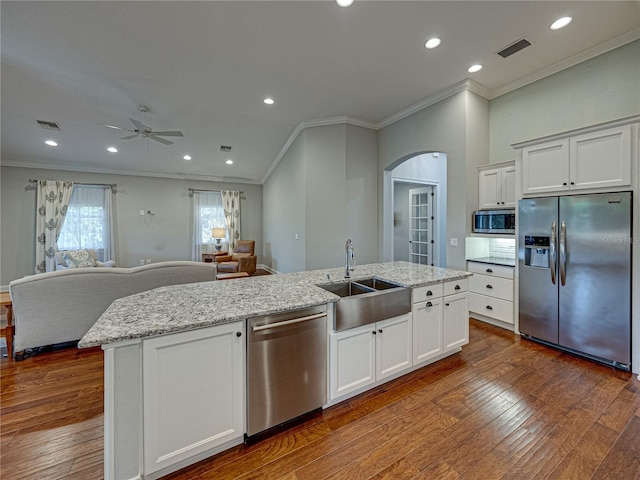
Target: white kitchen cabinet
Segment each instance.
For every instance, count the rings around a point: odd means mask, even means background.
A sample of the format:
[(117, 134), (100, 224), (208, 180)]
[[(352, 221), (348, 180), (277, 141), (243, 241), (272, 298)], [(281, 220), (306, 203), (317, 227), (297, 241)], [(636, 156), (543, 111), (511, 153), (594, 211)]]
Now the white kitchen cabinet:
[(430, 286), (417, 288), (412, 292), (413, 336), (413, 365), (424, 363), (435, 357), (468, 343), (468, 335), (469, 321), (467, 300), (468, 280), (463, 279)]
[(376, 381), (385, 378), (408, 368), (412, 366), (412, 332), (411, 328), (412, 322), (411, 314), (407, 314), (376, 323)]
[(458, 348), (468, 343), (469, 339), (469, 315), (467, 295), (469, 280), (465, 278), (460, 280), (448, 282), (444, 283), (443, 312), (443, 347), (445, 352)]
[(330, 384), (330, 395), (332, 399), (337, 398), (409, 368), (412, 364), (411, 343), (411, 314), (406, 314), (386, 320), (339, 332), (331, 333), (330, 338)]
[(376, 346), (374, 331), (375, 324), (371, 324), (330, 334), (330, 395), (332, 399), (336, 398), (359, 389), (376, 381), (376, 360), (375, 356)]
[(244, 435), (244, 321), (143, 340), (143, 402), (144, 408), (143, 431), (143, 459), (145, 476), (172, 467), (195, 456), (212, 450)]
[(544, 193), (598, 188), (625, 187), (631, 185), (631, 124), (619, 127), (577, 135), (566, 138), (525, 147), (522, 151), (522, 175), (523, 195), (534, 195)]
[(440, 297), (421, 301), (413, 304), (412, 310), (413, 320), (413, 359), (414, 365), (425, 362), (443, 353), (443, 337), (442, 333), (443, 311), (443, 303), (441, 295)]
[(515, 191), (516, 185), (516, 172), (515, 163), (504, 167), (479, 170), (479, 209), (486, 209), (514, 208), (516, 203), (516, 195)]
[[(475, 274), (469, 280), (469, 310), (472, 317), (485, 321), (493, 319), (512, 325), (514, 324), (514, 307), (513, 303), (514, 293), (514, 267), (498, 265), (494, 265), (478, 262), (468, 261), (467, 269)], [(497, 325), (504, 326), (499, 323)]]

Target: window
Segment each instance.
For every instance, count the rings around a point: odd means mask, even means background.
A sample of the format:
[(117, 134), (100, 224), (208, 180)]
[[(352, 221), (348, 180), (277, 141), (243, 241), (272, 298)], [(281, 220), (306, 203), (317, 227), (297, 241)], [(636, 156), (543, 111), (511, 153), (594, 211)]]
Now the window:
[(111, 199), (112, 192), (109, 186), (93, 186), (74, 184), (66, 216), (57, 242), (59, 250), (95, 249), (99, 261), (115, 260), (113, 235)]
[(221, 192), (207, 191), (195, 191), (193, 195), (193, 218), (194, 222), (193, 239), (192, 260), (201, 262), (203, 253), (209, 253), (213, 251), (215, 242), (211, 235), (212, 229), (218, 227), (227, 229), (227, 237), (221, 241), (228, 242), (228, 232), (223, 208)]

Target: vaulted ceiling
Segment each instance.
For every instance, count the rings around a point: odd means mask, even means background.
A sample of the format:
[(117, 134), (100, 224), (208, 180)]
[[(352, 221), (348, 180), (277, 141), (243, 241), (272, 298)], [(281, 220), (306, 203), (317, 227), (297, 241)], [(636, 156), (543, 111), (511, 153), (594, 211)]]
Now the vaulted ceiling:
[[(377, 129), (408, 109), (470, 78), (488, 99), (640, 37), (640, 9), (638, 1), (445, 1), (356, 1), (350, 8), (341, 8), (332, 0), (315, 1), (101, 2), (90, 1), (54, 2), (1, 1), (1, 164), (100, 172), (141, 174), (261, 183), (295, 129), (306, 122), (346, 116)], [(130, 133), (103, 126), (108, 125), (134, 130), (131, 119), (142, 121), (138, 105), (147, 105), (143, 123), (155, 131), (180, 130), (185, 137), (165, 137), (175, 143), (167, 145), (141, 137), (121, 140)], [(523, 37), (533, 45), (505, 59), (495, 53)], [(568, 14), (574, 21), (562, 30), (550, 31), (551, 22)], [(424, 42), (436, 35), (443, 43), (433, 50), (424, 49)], [(36, 120), (56, 122), (62, 131), (42, 129)], [(466, 69), (477, 62), (485, 66), (480, 72), (469, 74)], [(57, 148), (44, 145), (45, 139), (55, 139)], [(231, 146), (231, 152), (220, 152), (220, 145)], [(272, 106), (262, 102), (267, 96), (275, 100)], [(109, 145), (118, 148), (118, 153), (106, 152)]]

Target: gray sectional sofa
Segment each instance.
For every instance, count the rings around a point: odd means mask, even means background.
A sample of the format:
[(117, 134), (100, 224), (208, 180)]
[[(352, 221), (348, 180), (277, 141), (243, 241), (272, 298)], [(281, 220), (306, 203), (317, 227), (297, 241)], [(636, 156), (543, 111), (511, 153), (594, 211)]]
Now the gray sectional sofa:
[(131, 268), (109, 268), (99, 267), (72, 269), (28, 276), (11, 282), (9, 288), (13, 306), (15, 332), (13, 346), (15, 359), (22, 359), (26, 350), (62, 343), (77, 341), (83, 336), (115, 299), (164, 286), (216, 280), (215, 263), (206, 263), (186, 261), (168, 261)]

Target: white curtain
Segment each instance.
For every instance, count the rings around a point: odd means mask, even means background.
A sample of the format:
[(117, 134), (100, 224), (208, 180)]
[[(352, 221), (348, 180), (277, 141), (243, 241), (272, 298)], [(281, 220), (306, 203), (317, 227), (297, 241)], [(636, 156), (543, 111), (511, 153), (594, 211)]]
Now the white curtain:
[(212, 229), (217, 227), (222, 228), (226, 228), (221, 192), (211, 191), (193, 191), (192, 235), (192, 254), (191, 256), (193, 261), (202, 261), (202, 253), (212, 253), (214, 249), (213, 245), (215, 242), (211, 235)]
[(58, 247), (62, 250), (95, 249), (99, 262), (116, 261), (116, 247), (113, 215), (112, 188), (107, 185), (87, 185), (75, 184), (67, 212), (66, 219), (58, 240)]
[(224, 214), (227, 225), (230, 251), (232, 252), (235, 248), (236, 243), (240, 238), (241, 234), (240, 229), (240, 191), (221, 191), (224, 208)]
[(36, 262), (35, 273), (41, 273), (55, 271), (54, 255), (57, 250), (57, 240), (64, 222), (73, 188), (73, 182), (64, 181), (39, 180), (37, 192), (36, 233)]

